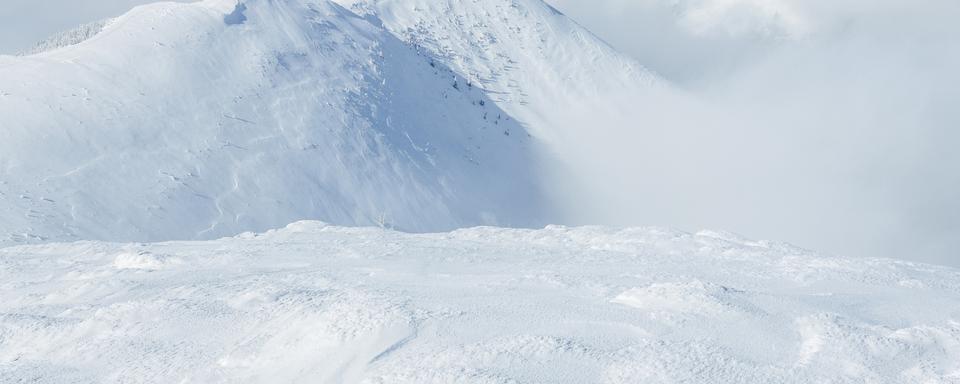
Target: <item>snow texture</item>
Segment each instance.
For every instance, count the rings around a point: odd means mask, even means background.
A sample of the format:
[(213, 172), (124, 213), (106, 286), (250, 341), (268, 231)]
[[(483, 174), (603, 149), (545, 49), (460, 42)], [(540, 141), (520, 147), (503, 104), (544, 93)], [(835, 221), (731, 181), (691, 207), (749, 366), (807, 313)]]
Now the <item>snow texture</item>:
[(821, 256), (783, 244), (748, 240), (716, 232), (687, 233), (657, 228), (624, 229), (549, 227), (540, 231), (480, 228), (437, 234), (408, 234), (376, 228), (341, 228), (315, 222), (298, 222), (280, 230), (212, 241), (145, 244), (73, 243), (0, 248), (0, 382), (134, 383), (139, 382), (486, 383), (959, 383), (960, 371), (960, 270), (879, 259), (846, 259)]

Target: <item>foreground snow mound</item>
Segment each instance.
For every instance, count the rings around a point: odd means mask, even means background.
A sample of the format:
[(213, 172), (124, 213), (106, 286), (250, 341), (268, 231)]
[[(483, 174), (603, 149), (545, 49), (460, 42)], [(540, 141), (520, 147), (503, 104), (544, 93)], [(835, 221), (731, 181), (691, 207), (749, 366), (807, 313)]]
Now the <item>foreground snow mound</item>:
[(524, 127), (502, 110), (480, 88), (434, 59), (432, 54), (389, 33), (375, 18), (363, 17), (327, 0), (209, 0), (192, 4), (160, 3), (138, 8), (112, 21), (82, 28), (42, 46), (53, 50), (26, 57), (0, 56), (0, 241), (0, 245), (40, 241), (88, 239), (130, 241), (215, 238), (251, 230), (265, 230), (303, 219), (319, 219), (343, 225), (381, 225), (412, 231), (435, 231), (473, 225), (527, 226), (541, 222), (540, 191), (534, 169), (536, 146)]
[(960, 270), (886, 260), (827, 258), (782, 244), (750, 241), (714, 232), (692, 234), (660, 229), (549, 228), (542, 230), (472, 229), (440, 234), (407, 234), (379, 229), (343, 228), (302, 221), (281, 230), (213, 241), (151, 244), (111, 244), (92, 242), (0, 248), (0, 382), (217, 382), (514, 383), (518, 382), (613, 383), (826, 383), (960, 383)]

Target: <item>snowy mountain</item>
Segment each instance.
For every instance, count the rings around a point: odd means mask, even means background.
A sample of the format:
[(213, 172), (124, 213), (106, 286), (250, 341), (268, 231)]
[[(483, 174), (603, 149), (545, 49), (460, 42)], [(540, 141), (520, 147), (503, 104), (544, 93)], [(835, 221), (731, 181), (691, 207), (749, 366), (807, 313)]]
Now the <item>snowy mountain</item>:
[(277, 231), (206, 242), (178, 242), (155, 244), (112, 244), (88, 242), (0, 248), (0, 382), (137, 383), (141, 382), (240, 383), (960, 383), (960, 272), (954, 269), (886, 260), (824, 257), (783, 244), (752, 241), (716, 232), (686, 233), (662, 229), (547, 228), (543, 230), (471, 229), (441, 234), (415, 235), (373, 228), (341, 228), (305, 221)]
[[(640, 109), (653, 98), (675, 97), (675, 89), (540, 0), (207, 0), (142, 6), (118, 18), (87, 24), (39, 43), (29, 56), (0, 56), (0, 384), (28, 382), (115, 383), (145, 382), (474, 383), (960, 383), (960, 273), (955, 269), (888, 260), (827, 257), (792, 246), (709, 231), (694, 234), (658, 228), (547, 227), (539, 230), (485, 227), (424, 234), (476, 225), (531, 227), (565, 219), (568, 210), (593, 210), (590, 202), (569, 197), (562, 206), (553, 199), (578, 194), (575, 175), (647, 183), (629, 172), (677, 169), (654, 162), (619, 167), (590, 159), (606, 152), (651, 151), (663, 161), (683, 161), (665, 141), (642, 142), (630, 131), (683, 115), (686, 110)], [(722, 132), (696, 137), (702, 147), (723, 146)], [(647, 194), (643, 198), (656, 204), (680, 199)], [(606, 206), (627, 211), (615, 198)], [(629, 195), (635, 188), (612, 188)]]
[[(505, 99), (523, 104), (527, 91), (517, 85), (531, 80), (512, 74), (509, 62), (527, 63), (496, 51), (485, 72), (478, 66), (449, 67), (486, 48), (481, 45), (454, 57), (430, 42), (465, 39), (469, 36), (406, 34), (403, 41), (382, 27), (388, 18), (353, 12), (329, 1), (210, 0), (191, 4), (160, 3), (137, 8), (122, 17), (55, 39), (45, 47), (63, 47), (25, 57), (0, 56), (0, 113), (4, 138), (0, 147), (0, 244), (54, 240), (99, 239), (130, 241), (207, 238), (278, 227), (306, 217), (347, 225), (382, 225), (413, 231), (439, 230), (479, 224), (513, 226), (542, 225), (545, 205), (536, 169), (541, 145), (527, 131), (543, 127), (518, 122)], [(484, 7), (526, 17), (524, 8), (508, 7), (509, 2), (488, 2), (463, 7), (474, 14)], [(385, 2), (375, 6), (403, 17), (400, 8), (419, 9), (420, 3)], [(549, 8), (539, 1), (529, 1), (537, 19)], [(559, 15), (551, 14), (552, 22), (580, 31)], [(512, 17), (495, 23), (498, 27), (524, 20)], [(505, 37), (484, 35), (489, 40), (510, 41)]]

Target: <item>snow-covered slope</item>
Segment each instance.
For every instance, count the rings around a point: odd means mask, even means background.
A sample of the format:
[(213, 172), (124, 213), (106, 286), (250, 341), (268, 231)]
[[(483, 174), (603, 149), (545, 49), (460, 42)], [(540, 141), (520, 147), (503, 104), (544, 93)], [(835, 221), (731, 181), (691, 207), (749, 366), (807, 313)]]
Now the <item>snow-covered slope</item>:
[(841, 259), (821, 256), (783, 244), (753, 241), (711, 231), (692, 234), (663, 229), (548, 228), (543, 230), (468, 229), (449, 233), (416, 235), (376, 229), (330, 227), (316, 222), (299, 222), (281, 230), (213, 241), (152, 244), (111, 244), (90, 242), (0, 248), (0, 382), (134, 383), (139, 382), (496, 383), (960, 383), (960, 270), (879, 259)]
[(81, 43), (27, 57), (0, 56), (0, 240), (0, 244), (45, 240), (102, 239), (129, 241), (206, 238), (278, 227), (299, 219), (312, 218), (347, 225), (381, 224), (411, 231), (436, 230), (481, 224), (522, 226), (540, 223), (542, 215), (535, 157), (536, 145), (522, 126), (490, 100), (487, 94), (414, 45), (404, 43), (370, 20), (324, 0), (210, 0), (194, 4), (161, 3), (140, 7), (106, 25), (103, 30)]
[(41, 44), (40, 54), (0, 60), (0, 212), (0, 245), (39, 241), (85, 239), (136, 241), (201, 239), (278, 227), (298, 219), (318, 219), (342, 225), (382, 224), (410, 231), (442, 230), (471, 225), (527, 226), (560, 221), (565, 209), (551, 205), (554, 189), (543, 185), (552, 174), (565, 159), (580, 132), (602, 129), (585, 123), (584, 116), (602, 113), (598, 108), (621, 95), (630, 95), (658, 83), (655, 77), (540, 0), (435, 1), (426, 0), (300, 0), (211, 0), (189, 4), (161, 3), (140, 7), (111, 22), (82, 27)]
[[(672, 173), (678, 158), (703, 158), (690, 155), (688, 140), (708, 146), (714, 139), (698, 134), (685, 136), (674, 126), (701, 103), (631, 58), (620, 53), (572, 20), (541, 0), (335, 0), (358, 13), (376, 19), (401, 40), (424, 48), (463, 76), (474, 79), (500, 107), (522, 123), (543, 146), (540, 170), (553, 211), (552, 223), (582, 224), (613, 223), (621, 225), (654, 224), (691, 225), (689, 221), (676, 220), (676, 216), (654, 215), (664, 199), (651, 193), (662, 190), (658, 184), (673, 186), (676, 180), (653, 179), (647, 176)], [(681, 142), (664, 144), (662, 137), (681, 137)]]
[(611, 102), (630, 103), (617, 97), (636, 94), (652, 87), (665, 86), (659, 78), (632, 59), (620, 53), (582, 27), (541, 0), (335, 0), (358, 13), (374, 16), (403, 41), (424, 47), (453, 69), (482, 86), (500, 106), (525, 123), (538, 137), (555, 145), (564, 138), (566, 130), (595, 130), (604, 128), (568, 121), (583, 112), (593, 114), (596, 106)]

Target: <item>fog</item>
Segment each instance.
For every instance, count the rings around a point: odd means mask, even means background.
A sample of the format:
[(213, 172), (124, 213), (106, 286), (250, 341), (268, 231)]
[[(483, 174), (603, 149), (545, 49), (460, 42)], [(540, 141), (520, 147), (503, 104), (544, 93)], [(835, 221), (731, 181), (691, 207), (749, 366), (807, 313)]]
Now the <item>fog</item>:
[[(730, 230), (750, 237), (788, 241), (824, 252), (853, 256), (873, 256), (960, 265), (960, 156), (955, 148), (960, 141), (960, 45), (960, 3), (950, 1), (700, 0), (552, 0), (555, 6), (662, 76), (670, 85), (636, 95), (605, 95), (564, 119), (579, 122), (580, 128), (567, 133), (566, 162), (575, 172), (557, 183), (561, 201), (571, 208), (572, 222), (626, 225), (667, 225), (689, 230), (704, 228)], [(577, 181), (577, 188), (568, 187), (569, 180)]]

